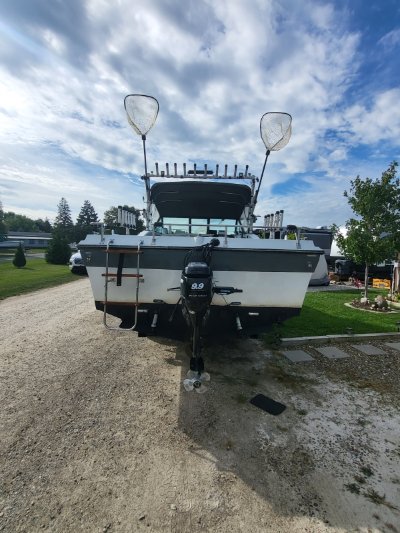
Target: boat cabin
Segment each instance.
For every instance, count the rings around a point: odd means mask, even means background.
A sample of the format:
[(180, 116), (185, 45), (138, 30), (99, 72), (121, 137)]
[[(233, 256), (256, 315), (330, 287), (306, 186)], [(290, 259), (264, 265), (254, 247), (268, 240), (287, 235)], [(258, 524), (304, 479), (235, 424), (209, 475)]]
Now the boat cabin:
[(169, 235), (207, 235), (211, 236), (226, 235), (234, 237), (241, 236), (249, 231), (249, 213), (252, 195), (251, 188), (247, 185), (234, 183), (182, 181), (183, 182), (158, 182), (153, 184), (150, 191), (151, 209), (151, 220), (153, 221), (155, 233)]

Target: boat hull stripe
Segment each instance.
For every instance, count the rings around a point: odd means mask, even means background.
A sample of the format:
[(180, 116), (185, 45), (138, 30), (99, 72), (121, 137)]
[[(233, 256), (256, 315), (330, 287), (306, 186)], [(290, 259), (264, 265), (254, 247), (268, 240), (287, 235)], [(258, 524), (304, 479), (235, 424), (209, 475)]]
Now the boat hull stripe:
[[(277, 272), (314, 272), (320, 255), (318, 252), (292, 251), (220, 249), (214, 249), (210, 265), (213, 270), (224, 271)], [(158, 248), (144, 248), (140, 263), (140, 270), (152, 269), (167, 270), (183, 269), (185, 258), (192, 248), (181, 248), (177, 249), (156, 247)], [(81, 252), (86, 266), (99, 267), (105, 267), (105, 253), (94, 249), (82, 247)], [(136, 268), (137, 260), (134, 256), (126, 255), (123, 268), (132, 269)], [(118, 255), (111, 255), (109, 259), (109, 267), (118, 269)]]

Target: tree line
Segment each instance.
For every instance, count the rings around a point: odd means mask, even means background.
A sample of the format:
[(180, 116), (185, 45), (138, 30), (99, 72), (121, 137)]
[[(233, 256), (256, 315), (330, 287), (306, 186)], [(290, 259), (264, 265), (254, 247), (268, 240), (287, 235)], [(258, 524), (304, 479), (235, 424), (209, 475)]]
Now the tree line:
[[(57, 264), (64, 264), (68, 261), (70, 253), (70, 243), (77, 243), (85, 238), (87, 234), (98, 231), (100, 223), (98, 216), (93, 206), (89, 200), (85, 200), (80, 211), (75, 225), (73, 222), (69, 205), (66, 199), (62, 197), (57, 207), (57, 215), (55, 219), (52, 232), (53, 237), (49, 244), (46, 256), (46, 261)], [(126, 228), (121, 228), (118, 222), (118, 207), (112, 205), (104, 214), (103, 223), (108, 232), (114, 231), (116, 233), (126, 233)], [(143, 221), (139, 217), (140, 212), (133, 206), (124, 205), (124, 209), (128, 210), (136, 215), (137, 223), (135, 228), (128, 229), (130, 233), (135, 234), (139, 233), (144, 227)]]
[[(47, 249), (46, 256), (47, 261), (54, 264), (66, 264), (71, 254), (71, 243), (78, 243), (85, 238), (87, 234), (97, 232), (101, 223), (95, 209), (89, 200), (85, 200), (74, 224), (68, 202), (63, 196), (57, 206), (57, 214), (53, 224), (47, 219), (32, 219), (24, 215), (20, 215), (13, 212), (5, 212), (0, 201), (0, 241), (7, 239), (7, 234), (12, 231), (35, 232), (46, 232), (52, 234), (52, 238)], [(106, 232), (126, 233), (126, 228), (122, 228), (118, 223), (118, 207), (112, 205), (104, 214), (103, 222)], [(124, 209), (136, 215), (137, 226), (128, 230), (130, 234), (136, 234), (144, 229), (144, 223), (140, 216), (140, 211), (133, 206), (123, 205)], [(19, 267), (26, 265), (22, 248), (17, 251), (17, 261)]]
[[(100, 221), (95, 209), (89, 200), (85, 200), (81, 208), (75, 223), (73, 221), (70, 208), (66, 199), (63, 196), (57, 206), (57, 215), (52, 225), (47, 217), (43, 220), (42, 218), (34, 219), (27, 216), (15, 213), (11, 211), (4, 211), (0, 200), (0, 240), (6, 239), (9, 232), (36, 232), (57, 233), (67, 239), (70, 243), (79, 241), (85, 238), (87, 234), (96, 231), (96, 226)], [(117, 219), (119, 209), (115, 206), (111, 206), (104, 214), (103, 222), (107, 230), (114, 230), (114, 232), (125, 233), (125, 228), (119, 227)], [(133, 206), (123, 205), (124, 209), (137, 215), (137, 228), (129, 230), (133, 235), (145, 229), (143, 221), (140, 217), (140, 212)]]
[(47, 218), (44, 221), (42, 218), (34, 219), (28, 217), (24, 215), (17, 214), (11, 211), (7, 212), (4, 211), (0, 200), (0, 241), (5, 239), (8, 232), (12, 231), (31, 232), (52, 232), (52, 226)]

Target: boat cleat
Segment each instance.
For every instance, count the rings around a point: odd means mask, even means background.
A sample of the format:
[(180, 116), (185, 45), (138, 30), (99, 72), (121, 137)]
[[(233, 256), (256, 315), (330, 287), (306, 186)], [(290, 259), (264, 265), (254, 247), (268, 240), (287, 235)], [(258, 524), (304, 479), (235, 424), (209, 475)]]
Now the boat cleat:
[(198, 393), (201, 394), (207, 391), (208, 387), (203, 384), (210, 381), (210, 375), (206, 372), (199, 373), (195, 371), (189, 370), (187, 374), (187, 378), (183, 380), (183, 385), (186, 391), (190, 392), (194, 390)]

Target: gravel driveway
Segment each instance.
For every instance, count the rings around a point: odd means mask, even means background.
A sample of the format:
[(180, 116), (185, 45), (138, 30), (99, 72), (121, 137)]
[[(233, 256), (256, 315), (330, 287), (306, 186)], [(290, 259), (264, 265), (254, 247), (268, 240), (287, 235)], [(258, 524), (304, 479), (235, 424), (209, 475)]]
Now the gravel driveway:
[[(212, 379), (210, 390), (204, 395), (183, 392), (182, 383), (188, 364), (186, 345), (104, 330), (101, 314), (94, 309), (88, 278), (76, 282), (0, 302), (0, 530), (8, 532), (143, 532), (342, 532), (346, 531), (400, 532), (400, 463), (399, 352), (386, 350), (386, 355), (376, 359), (355, 353), (347, 360), (326, 361), (317, 355), (311, 363), (290, 364), (279, 352), (267, 352), (259, 341), (247, 340), (222, 342), (206, 348), (206, 365)], [(255, 393), (262, 393), (288, 406), (280, 416), (274, 417), (247, 402)], [(390, 372), (390, 379), (385, 379), (384, 372)]]

